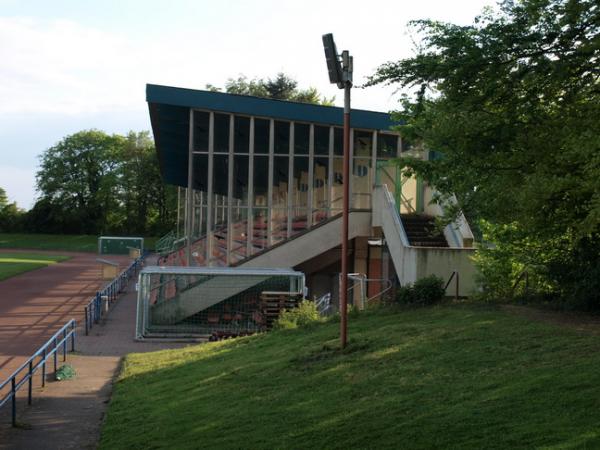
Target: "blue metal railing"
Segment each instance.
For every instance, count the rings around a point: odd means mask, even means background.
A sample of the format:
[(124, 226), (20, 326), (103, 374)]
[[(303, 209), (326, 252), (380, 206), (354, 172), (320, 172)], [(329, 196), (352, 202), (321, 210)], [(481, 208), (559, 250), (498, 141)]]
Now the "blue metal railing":
[(93, 325), (99, 323), (100, 319), (108, 312), (110, 305), (116, 302), (119, 294), (127, 285), (130, 279), (136, 275), (142, 264), (143, 256), (133, 261), (127, 268), (100, 291), (88, 302), (84, 309), (85, 334), (88, 335)]
[[(12, 425), (16, 427), (16, 397), (17, 391), (27, 383), (28, 385), (28, 405), (31, 405), (32, 401), (33, 375), (41, 368), (42, 373), (41, 378), (41, 384), (44, 388), (46, 379), (46, 364), (49, 358), (53, 355), (53, 366), (55, 377), (57, 370), (57, 363), (58, 353), (61, 347), (63, 352), (63, 361), (66, 361), (66, 357), (68, 349), (68, 341), (71, 340), (71, 351), (75, 351), (75, 337), (76, 321), (72, 318), (8, 378), (0, 384), (0, 408), (11, 400), (12, 409), (11, 413), (12, 419)], [(5, 390), (9, 390), (6, 394), (2, 394)]]

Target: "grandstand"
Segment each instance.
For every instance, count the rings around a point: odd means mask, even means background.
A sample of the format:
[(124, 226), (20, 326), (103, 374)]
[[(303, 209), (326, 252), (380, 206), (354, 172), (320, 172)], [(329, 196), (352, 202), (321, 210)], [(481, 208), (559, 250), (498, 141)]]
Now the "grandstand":
[[(177, 266), (265, 268), (292, 268), (305, 274), (310, 298), (330, 293), (335, 302), (339, 288), (342, 194), (342, 112), (341, 108), (147, 84), (147, 99), (163, 181), (179, 187), (178, 229), (164, 239), (160, 266)], [(460, 295), (467, 295), (473, 288), (473, 268), (469, 258), (472, 251), (473, 235), (464, 217), (447, 226), (442, 233), (434, 231), (435, 217), (443, 215), (444, 206), (434, 202), (435, 191), (419, 179), (405, 176), (394, 160), (408, 155), (419, 158), (431, 158), (430, 152), (408, 146), (393, 128), (390, 114), (353, 109), (351, 123), (350, 158), (350, 270), (367, 281), (366, 295), (370, 298), (377, 295), (390, 280), (408, 283), (426, 275), (435, 274), (447, 279), (456, 271), (461, 274)]]

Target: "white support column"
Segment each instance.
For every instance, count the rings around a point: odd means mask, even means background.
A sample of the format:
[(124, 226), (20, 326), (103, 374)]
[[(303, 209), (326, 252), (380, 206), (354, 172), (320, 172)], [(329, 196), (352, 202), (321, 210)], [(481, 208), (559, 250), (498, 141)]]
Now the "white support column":
[(309, 164), (308, 177), (307, 206), (307, 228), (312, 227), (313, 221), (313, 204), (314, 182), (314, 125), (311, 122), (309, 132), (309, 156), (308, 160)]
[(249, 145), (249, 156), (248, 179), (249, 183), (248, 190), (248, 212), (247, 229), (246, 256), (249, 257), (252, 253), (253, 248), (252, 244), (253, 232), (253, 218), (254, 186), (254, 144), (255, 124), (254, 117), (250, 117)]
[(234, 131), (235, 119), (233, 113), (230, 116), (229, 128), (228, 169), (228, 184), (227, 207), (227, 238), (226, 249), (227, 247), (226, 260), (228, 266), (232, 263), (231, 255), (233, 240), (233, 233), (234, 229), (232, 221), (233, 195), (234, 158), (234, 138), (235, 134)]
[(329, 163), (328, 162), (327, 189), (327, 203), (328, 207), (327, 216), (328, 218), (332, 216), (332, 204), (333, 198), (332, 194), (333, 190), (334, 172), (334, 129), (335, 129), (332, 125), (329, 130), (329, 147), (328, 149), (329, 153), (328, 157)]
[(192, 265), (192, 254), (191, 246), (192, 242), (193, 210), (193, 202), (194, 166), (193, 140), (194, 128), (194, 114), (193, 109), (190, 108), (189, 115), (189, 125), (188, 148), (188, 187), (186, 193), (186, 221), (185, 225), (186, 241), (186, 262), (188, 266)]
[(269, 128), (269, 145), (268, 168), (268, 181), (267, 204), (268, 209), (267, 214), (267, 246), (272, 246), (272, 229), (273, 217), (272, 213), (273, 201), (273, 190), (274, 168), (274, 120), (271, 118)]
[(289, 149), (288, 180), (288, 184), (287, 225), (287, 238), (291, 237), (292, 227), (292, 221), (293, 209), (292, 205), (293, 197), (293, 184), (294, 176), (293, 172), (294, 168), (294, 135), (295, 133), (294, 122), (290, 122), (289, 141)]
[(212, 265), (211, 261), (212, 257), (213, 243), (213, 205), (214, 199), (213, 178), (214, 156), (214, 113), (210, 111), (209, 120), (208, 159), (207, 194), (207, 222), (206, 245), (206, 265), (208, 266)]
[(370, 205), (371, 210), (373, 206), (373, 196), (374, 188), (376, 184), (377, 170), (377, 153), (378, 139), (378, 135), (377, 131), (373, 131), (372, 138), (372, 147), (371, 170), (371, 189), (370, 198), (371, 196)]

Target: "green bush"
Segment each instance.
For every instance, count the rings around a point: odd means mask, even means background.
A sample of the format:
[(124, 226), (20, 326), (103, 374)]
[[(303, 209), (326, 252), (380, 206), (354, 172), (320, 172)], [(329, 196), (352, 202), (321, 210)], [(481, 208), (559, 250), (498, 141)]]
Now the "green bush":
[(434, 275), (431, 275), (418, 280), (412, 285), (407, 285), (400, 288), (397, 292), (396, 297), (396, 301), (401, 304), (422, 305), (431, 305), (439, 302), (444, 298), (445, 292), (443, 279)]
[(273, 328), (276, 329), (293, 329), (306, 326), (323, 321), (323, 319), (319, 313), (314, 302), (306, 300), (301, 301), (298, 306), (299, 307), (292, 309), (283, 311), (275, 322)]

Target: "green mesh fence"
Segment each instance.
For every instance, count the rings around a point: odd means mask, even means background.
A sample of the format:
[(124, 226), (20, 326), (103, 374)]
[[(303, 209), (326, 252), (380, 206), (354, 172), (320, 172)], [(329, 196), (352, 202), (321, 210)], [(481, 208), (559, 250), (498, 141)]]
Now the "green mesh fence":
[(137, 337), (141, 338), (157, 336), (164, 337), (200, 336), (209, 337), (220, 334), (229, 334), (233, 335), (251, 333), (269, 329), (281, 310), (294, 307), (302, 297), (304, 286), (304, 277), (303, 273), (282, 269), (258, 269), (187, 267), (147, 267), (140, 274), (137, 311)]
[(143, 254), (143, 247), (144, 239), (140, 237), (124, 237), (102, 236), (98, 240), (98, 250), (99, 254), (129, 254), (131, 248), (138, 249)]

